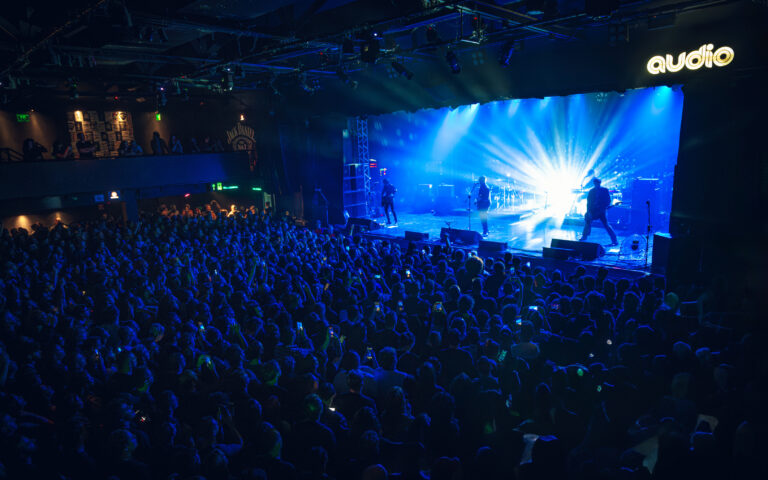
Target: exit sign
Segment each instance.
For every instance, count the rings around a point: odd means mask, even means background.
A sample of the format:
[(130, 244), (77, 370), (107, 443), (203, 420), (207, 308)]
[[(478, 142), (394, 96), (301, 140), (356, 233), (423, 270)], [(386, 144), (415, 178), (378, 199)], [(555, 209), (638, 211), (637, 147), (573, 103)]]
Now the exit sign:
[(16, 121), (20, 123), (25, 123), (30, 122), (30, 114), (26, 113), (17, 113), (16, 116)]

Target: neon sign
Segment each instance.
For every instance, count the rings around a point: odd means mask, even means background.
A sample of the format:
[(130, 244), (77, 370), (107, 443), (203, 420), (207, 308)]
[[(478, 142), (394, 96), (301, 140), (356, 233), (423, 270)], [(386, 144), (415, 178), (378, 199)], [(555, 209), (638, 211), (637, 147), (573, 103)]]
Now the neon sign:
[(731, 63), (734, 57), (734, 51), (731, 47), (723, 46), (713, 51), (714, 44), (704, 44), (699, 49), (689, 52), (683, 52), (678, 55), (676, 63), (671, 54), (653, 56), (647, 63), (647, 68), (648, 72), (654, 75), (667, 72), (674, 73), (686, 68), (690, 70), (697, 70), (701, 68), (723, 67)]

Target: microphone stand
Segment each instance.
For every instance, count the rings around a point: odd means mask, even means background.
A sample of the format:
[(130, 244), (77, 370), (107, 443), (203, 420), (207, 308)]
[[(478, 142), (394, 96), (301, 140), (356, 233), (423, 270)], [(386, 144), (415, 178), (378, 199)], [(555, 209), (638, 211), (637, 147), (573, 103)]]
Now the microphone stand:
[(648, 220), (647, 225), (646, 235), (645, 258), (645, 270), (648, 266), (649, 240), (652, 228), (651, 221), (651, 211), (650, 200), (646, 200)]
[(478, 184), (476, 182), (472, 187), (470, 191), (467, 196), (467, 212), (468, 226), (468, 230), (471, 230), (471, 203), (472, 193), (474, 192), (475, 188)]

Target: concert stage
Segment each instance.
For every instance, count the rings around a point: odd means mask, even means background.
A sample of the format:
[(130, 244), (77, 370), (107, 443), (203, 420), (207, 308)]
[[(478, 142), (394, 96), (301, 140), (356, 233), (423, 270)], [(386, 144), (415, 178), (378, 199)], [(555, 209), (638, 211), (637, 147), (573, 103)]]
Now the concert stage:
[[(538, 257), (542, 256), (542, 247), (549, 247), (552, 239), (579, 240), (584, 225), (570, 221), (565, 223), (542, 212), (531, 210), (515, 212), (489, 212), (489, 234), (484, 240), (496, 242), (507, 242), (507, 251)], [(468, 221), (466, 213), (456, 210), (449, 214), (439, 215), (424, 213), (398, 212), (398, 225), (387, 226), (385, 216), (374, 219), (383, 227), (370, 232), (369, 237), (403, 239), (406, 231), (425, 233), (429, 235), (428, 243), (439, 242), (442, 228), (468, 230)], [(588, 241), (603, 245), (606, 254), (593, 261), (594, 264), (641, 270), (645, 268), (645, 258), (644, 237), (633, 247), (632, 242), (638, 240), (638, 236), (616, 229), (619, 246), (610, 247), (610, 238), (599, 222), (595, 222)], [(483, 232), (477, 213), (473, 211), (471, 219), (471, 229), (478, 233)], [(648, 269), (652, 258), (652, 243), (648, 252)], [(476, 249), (478, 244), (464, 245), (454, 244)]]
[[(566, 244), (545, 252), (553, 258), (571, 258), (575, 256), (601, 264), (640, 269), (646, 265), (646, 233), (651, 225), (651, 234), (668, 232), (684, 94), (678, 87), (658, 87), (614, 92), (602, 92), (538, 99), (508, 100), (413, 112), (401, 112), (373, 117), (349, 127), (345, 142), (344, 207), (350, 217), (366, 217), (373, 214), (378, 223), (385, 223), (381, 206), (383, 180), (395, 187), (394, 204), (400, 216), (397, 227), (373, 230), (372, 235), (403, 239), (406, 231), (428, 233), (431, 241), (439, 241), (442, 228), (483, 232), (477, 213), (481, 186), (485, 182), (483, 204), (489, 205), (489, 234), (484, 240), (506, 243), (509, 250), (541, 257), (554, 240), (579, 241), (584, 225), (584, 214), (591, 208), (594, 219), (603, 214), (618, 236), (618, 246), (609, 246), (610, 238), (600, 222), (595, 221), (588, 242), (604, 246), (604, 256), (596, 246)], [(465, 244), (477, 246), (479, 234), (454, 232)], [(471, 228), (467, 216), (467, 207), (472, 210)], [(590, 193), (599, 183), (602, 189), (595, 189), (589, 206)], [(650, 265), (652, 254), (649, 246), (647, 260)]]

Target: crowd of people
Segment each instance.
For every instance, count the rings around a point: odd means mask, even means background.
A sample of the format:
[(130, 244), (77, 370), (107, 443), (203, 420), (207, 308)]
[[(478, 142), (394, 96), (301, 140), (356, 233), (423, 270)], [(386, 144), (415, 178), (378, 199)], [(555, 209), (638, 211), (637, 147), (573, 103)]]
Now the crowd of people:
[[(167, 142), (160, 136), (159, 132), (153, 132), (149, 147), (146, 151), (136, 140), (124, 140), (120, 142), (117, 151), (118, 157), (153, 155), (178, 155), (188, 153), (202, 153), (225, 152), (227, 148), (222, 140), (206, 135), (201, 142), (194, 136), (189, 138), (185, 145), (177, 135), (171, 135)], [(51, 147), (49, 159), (47, 155), (49, 150), (44, 146), (31, 138), (25, 139), (22, 144), (21, 160), (27, 162), (51, 160), (68, 160), (96, 158), (97, 146), (95, 142), (86, 139), (84, 133), (78, 133), (76, 145), (70, 145), (67, 141), (56, 140)]]
[(3, 230), (0, 236), (0, 419), (0, 478), (209, 479), (446, 479), (744, 478), (758, 469), (761, 362), (757, 344), (743, 315), (727, 321), (717, 311), (736, 310), (722, 286), (672, 293), (662, 277), (629, 277), (619, 272), (545, 269), (508, 253), (485, 259), (446, 244), (408, 247), (337, 231), (301, 228), (287, 218), (249, 209), (215, 217), (209, 208), (186, 214), (144, 214), (140, 222), (124, 224), (109, 218), (78, 224)]

